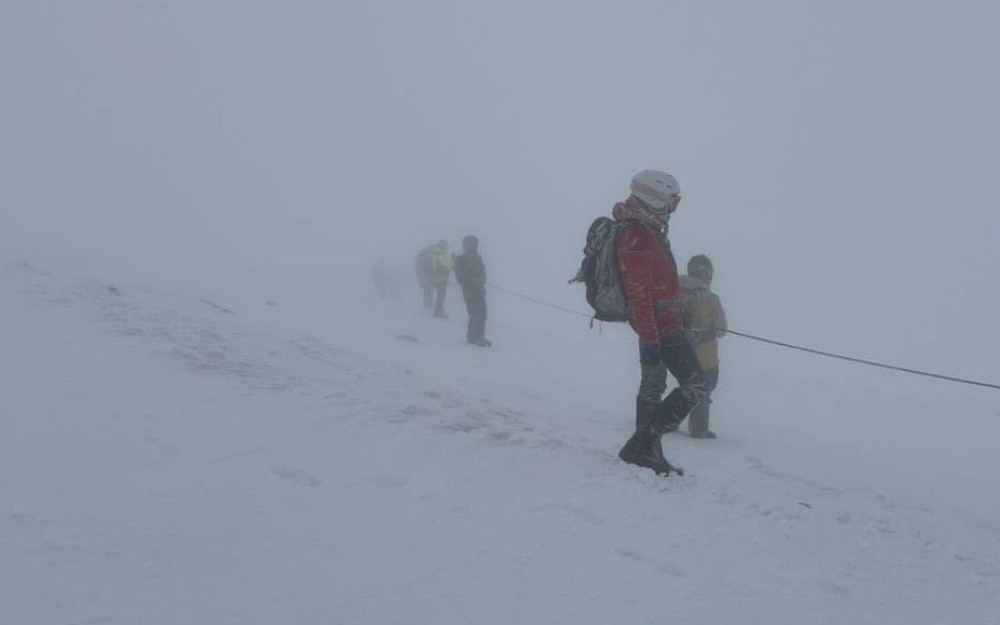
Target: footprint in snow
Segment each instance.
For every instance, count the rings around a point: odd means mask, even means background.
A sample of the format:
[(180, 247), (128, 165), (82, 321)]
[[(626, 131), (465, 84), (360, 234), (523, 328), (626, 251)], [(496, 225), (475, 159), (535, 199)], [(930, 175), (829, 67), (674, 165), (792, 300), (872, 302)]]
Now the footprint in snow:
[(200, 302), (218, 312), (229, 315), (235, 314), (233, 310), (227, 307), (221, 305), (213, 301), (208, 299), (202, 298)]
[(271, 468), (271, 473), (278, 477), (289, 480), (300, 486), (313, 487), (319, 486), (323, 482), (320, 478), (310, 474), (300, 469), (291, 468), (283, 465), (273, 465)]
[(678, 566), (668, 561), (645, 554), (629, 548), (616, 548), (615, 553), (620, 557), (654, 569), (659, 572), (677, 577), (686, 577), (685, 572)]

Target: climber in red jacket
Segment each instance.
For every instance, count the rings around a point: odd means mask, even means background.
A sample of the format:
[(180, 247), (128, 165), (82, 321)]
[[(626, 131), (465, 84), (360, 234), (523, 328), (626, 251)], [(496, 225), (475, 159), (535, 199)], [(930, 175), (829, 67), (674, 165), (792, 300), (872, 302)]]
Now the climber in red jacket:
[[(619, 233), (615, 241), (617, 267), (629, 306), (629, 322), (639, 339), (641, 380), (636, 402), (636, 431), (620, 451), (618, 456), (625, 462), (652, 469), (659, 474), (683, 473), (664, 459), (661, 442), (662, 434), (675, 430), (695, 405), (702, 401), (707, 391), (707, 381), (693, 348), (684, 332), (681, 310), (681, 297), (677, 268), (666, 234), (668, 220), (679, 204), (680, 192), (676, 178), (665, 172), (648, 170), (635, 175), (630, 183), (630, 197), (614, 206), (613, 215), (616, 220), (629, 222)], [(679, 385), (663, 399), (668, 372), (678, 380)]]

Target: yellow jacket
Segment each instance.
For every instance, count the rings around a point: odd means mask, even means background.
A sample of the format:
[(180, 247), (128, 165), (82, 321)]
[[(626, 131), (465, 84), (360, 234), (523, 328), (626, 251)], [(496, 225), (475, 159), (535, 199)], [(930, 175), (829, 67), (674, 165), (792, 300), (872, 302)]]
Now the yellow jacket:
[(682, 275), (680, 281), (685, 331), (691, 341), (703, 370), (708, 371), (719, 367), (718, 339), (725, 334), (727, 327), (727, 319), (719, 297), (709, 289), (709, 284), (703, 280), (689, 275)]

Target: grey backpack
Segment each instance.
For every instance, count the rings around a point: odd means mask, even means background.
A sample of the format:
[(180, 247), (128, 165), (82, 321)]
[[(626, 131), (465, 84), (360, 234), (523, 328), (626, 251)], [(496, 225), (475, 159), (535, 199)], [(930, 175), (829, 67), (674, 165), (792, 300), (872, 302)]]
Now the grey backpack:
[(616, 264), (615, 242), (618, 235), (628, 222), (614, 220), (607, 217), (599, 217), (593, 221), (587, 233), (583, 259), (577, 274), (569, 283), (582, 282), (586, 284), (586, 298), (588, 303), (594, 310), (593, 318), (600, 321), (617, 322), (627, 321), (629, 317), (628, 304)]

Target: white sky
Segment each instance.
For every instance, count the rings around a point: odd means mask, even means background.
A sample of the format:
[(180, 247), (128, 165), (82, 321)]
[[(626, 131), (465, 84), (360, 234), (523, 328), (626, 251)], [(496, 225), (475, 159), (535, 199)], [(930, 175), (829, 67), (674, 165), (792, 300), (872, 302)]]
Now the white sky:
[(717, 283), (735, 328), (779, 338), (979, 378), (997, 378), (1000, 262), (996, 172), (1000, 169), (1000, 79), (996, 70), (1000, 8), (988, 2), (853, 1), (671, 2), (660, 0), (611, 2), (270, 0), (78, 1), (9, 0), (0, 5), (0, 242), (19, 252), (85, 257), (186, 280), (250, 290), (298, 279), (302, 288), (329, 289), (366, 273), (381, 256), (405, 269), (419, 245), (446, 236), (455, 246), (467, 231), (481, 235), (484, 256), (496, 282), (561, 304), (584, 308), (581, 291), (564, 283), (576, 268), (587, 224), (625, 194), (630, 174), (644, 168), (666, 168), (679, 177), (685, 198), (670, 230), (679, 262), (702, 251), (716, 259)]

